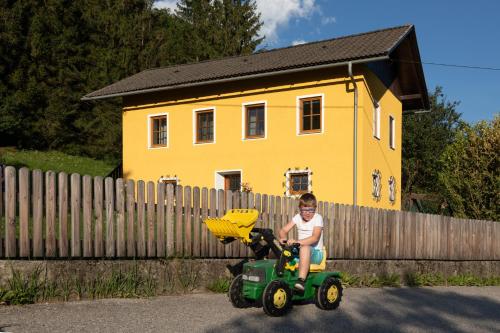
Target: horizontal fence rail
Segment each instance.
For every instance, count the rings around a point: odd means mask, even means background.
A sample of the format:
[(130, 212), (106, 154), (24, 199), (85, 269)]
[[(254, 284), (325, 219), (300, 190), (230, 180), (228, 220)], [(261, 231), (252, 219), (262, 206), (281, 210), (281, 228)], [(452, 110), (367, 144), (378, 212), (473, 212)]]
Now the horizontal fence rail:
[[(248, 247), (237, 241), (224, 246), (209, 232), (202, 221), (208, 217), (221, 217), (231, 208), (256, 208), (260, 213), (256, 226), (273, 229), (275, 234), (297, 213), (298, 199), (255, 193), (237, 192), (150, 182), (85, 176), (47, 171), (0, 167), (0, 258), (156, 258), (161, 257), (240, 258), (253, 256)], [(463, 219), (434, 215), (346, 205), (320, 201), (317, 209), (324, 219), (323, 239), (330, 259), (415, 259), (450, 260), (500, 260), (500, 222)]]

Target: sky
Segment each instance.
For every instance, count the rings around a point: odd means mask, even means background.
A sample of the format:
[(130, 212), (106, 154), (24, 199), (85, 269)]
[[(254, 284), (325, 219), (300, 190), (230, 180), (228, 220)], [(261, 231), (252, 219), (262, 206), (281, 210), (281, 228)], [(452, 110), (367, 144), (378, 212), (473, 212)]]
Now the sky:
[[(462, 118), (469, 122), (493, 119), (494, 115), (500, 113), (500, 1), (496, 0), (455, 1), (449, 0), (421, 0), (417, 2), (405, 0), (358, 0), (354, 1), (318, 0), (256, 0), (258, 10), (264, 24), (260, 32), (265, 39), (259, 48), (271, 49), (407, 24), (415, 25), (420, 54), (422, 62), (492, 68), (488, 70), (423, 64), (428, 91), (433, 91), (436, 86), (442, 86), (447, 101), (459, 101), (458, 112), (462, 113)], [(155, 7), (175, 9), (176, 0), (162, 0), (155, 3)]]

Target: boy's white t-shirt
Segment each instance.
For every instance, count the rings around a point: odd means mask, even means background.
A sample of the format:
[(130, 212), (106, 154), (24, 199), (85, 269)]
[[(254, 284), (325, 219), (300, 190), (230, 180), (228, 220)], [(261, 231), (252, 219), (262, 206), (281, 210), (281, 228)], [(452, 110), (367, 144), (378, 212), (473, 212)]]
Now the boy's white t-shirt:
[[(323, 220), (320, 214), (315, 213), (312, 219), (307, 222), (304, 222), (300, 214), (296, 214), (292, 219), (292, 222), (297, 226), (298, 232), (298, 239), (301, 240), (312, 236), (314, 227), (319, 227), (323, 228)], [(310, 244), (313, 249), (323, 250), (323, 233), (322, 231), (319, 241), (315, 244)]]

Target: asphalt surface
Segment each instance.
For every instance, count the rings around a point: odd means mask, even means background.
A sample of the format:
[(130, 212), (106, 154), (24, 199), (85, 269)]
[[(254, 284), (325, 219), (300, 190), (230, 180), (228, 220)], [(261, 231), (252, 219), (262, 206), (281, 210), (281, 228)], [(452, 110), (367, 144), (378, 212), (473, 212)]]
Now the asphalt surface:
[(202, 332), (391, 332), (500, 332), (500, 287), (436, 287), (432, 288), (379, 288), (346, 289), (340, 308), (334, 311), (324, 311), (316, 308), (314, 304), (296, 305), (286, 317), (274, 318), (266, 316), (260, 308), (236, 309), (231, 306), (225, 294), (196, 294), (181, 296), (168, 296), (145, 299), (115, 299), (21, 306), (0, 306), (0, 332)]

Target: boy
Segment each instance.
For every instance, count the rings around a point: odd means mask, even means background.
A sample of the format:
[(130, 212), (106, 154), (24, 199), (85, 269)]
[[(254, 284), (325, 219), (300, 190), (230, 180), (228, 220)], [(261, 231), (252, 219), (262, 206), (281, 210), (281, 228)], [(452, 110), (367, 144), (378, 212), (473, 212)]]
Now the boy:
[(317, 202), (315, 196), (310, 193), (305, 193), (300, 197), (299, 204), (300, 213), (294, 216), (290, 222), (279, 231), (279, 238), (281, 243), (285, 243), (288, 232), (295, 226), (297, 226), (299, 240), (288, 239), (287, 244), (300, 243), (299, 262), (299, 277), (294, 287), (300, 291), (304, 291), (305, 280), (309, 271), (310, 263), (316, 264), (320, 264), (323, 258), (323, 238), (322, 234), (323, 226), (323, 220), (321, 215), (316, 213)]

